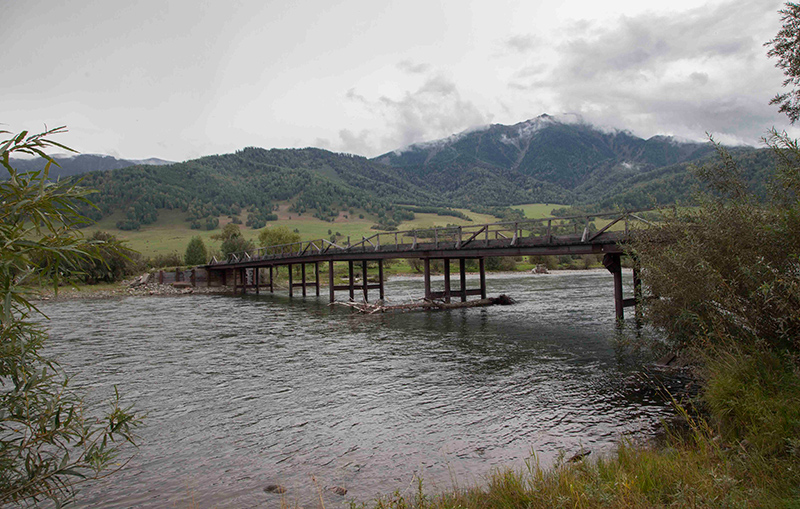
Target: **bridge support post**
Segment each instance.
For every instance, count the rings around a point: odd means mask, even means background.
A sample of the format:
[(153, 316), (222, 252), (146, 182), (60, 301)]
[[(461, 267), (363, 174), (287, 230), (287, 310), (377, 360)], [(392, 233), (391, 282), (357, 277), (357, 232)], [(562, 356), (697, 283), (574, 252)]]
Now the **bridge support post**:
[(466, 302), (467, 300), (466, 275), (465, 258), (459, 258), (459, 262), (460, 282), (461, 286), (460, 290), (461, 302)]
[(378, 262), (379, 280), (379, 297), (382, 302), (385, 298), (384, 291), (384, 283), (383, 264), (383, 260), (379, 258)]
[(316, 296), (319, 297), (320, 295), (320, 285), (319, 266), (319, 262), (315, 262), (315, 276)]
[(332, 304), (335, 300), (335, 284), (334, 265), (334, 261), (330, 260), (328, 263), (329, 267), (329, 274), (328, 278), (329, 282), (329, 295), (330, 301)]
[(306, 297), (307, 293), (306, 292), (306, 263), (301, 263), (301, 272), (302, 284), (301, 282), (302, 296)]
[(451, 302), (451, 288), (450, 265), (450, 259), (446, 257), (443, 261), (444, 279), (444, 300), (447, 304)]
[(603, 262), (604, 266), (612, 273), (614, 281), (614, 294), (615, 312), (617, 321), (621, 321), (624, 320), (624, 306), (622, 280), (622, 276), (620, 254), (607, 254), (604, 255)]
[(260, 295), (260, 268), (256, 267), (255, 269), (254, 267), (254, 279), (256, 295)]
[(486, 285), (485, 264), (485, 257), (480, 257), (479, 260), (480, 287), (481, 295), (481, 299), (487, 299)]
[(362, 264), (362, 283), (364, 302), (368, 302), (368, 272), (367, 261), (363, 259)]
[(273, 278), (273, 266), (269, 266), (269, 287), (270, 293), (274, 293)]
[(348, 261), (349, 281), (349, 291), (350, 301), (354, 301), (355, 290), (354, 285), (354, 262), (352, 261)]
[(430, 258), (423, 258), (424, 270), (424, 285), (425, 299), (432, 300), (430, 272)]
[(294, 288), (293, 281), (293, 266), (292, 264), (288, 264), (288, 271), (289, 293), (289, 297), (292, 298), (293, 296), (293, 286)]

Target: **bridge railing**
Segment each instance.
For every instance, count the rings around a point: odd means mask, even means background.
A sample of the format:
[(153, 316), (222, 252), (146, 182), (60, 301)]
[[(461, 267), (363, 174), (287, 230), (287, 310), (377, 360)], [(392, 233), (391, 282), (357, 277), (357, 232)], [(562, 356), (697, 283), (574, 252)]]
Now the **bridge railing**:
[(516, 246), (533, 238), (549, 245), (560, 239), (578, 240), (583, 243), (591, 243), (606, 232), (622, 232), (626, 237), (634, 224), (649, 225), (654, 224), (643, 216), (654, 209), (638, 210), (569, 216), (562, 216), (473, 225), (435, 227), (401, 231), (379, 232), (357, 241), (347, 240), (338, 244), (327, 239), (320, 239), (263, 247), (230, 255), (223, 260), (212, 259), (209, 265), (238, 263), (250, 261), (300, 257), (320, 254), (373, 251), (398, 252), (415, 250), (424, 244), (425, 249), (465, 249), (472, 245), (495, 246)]

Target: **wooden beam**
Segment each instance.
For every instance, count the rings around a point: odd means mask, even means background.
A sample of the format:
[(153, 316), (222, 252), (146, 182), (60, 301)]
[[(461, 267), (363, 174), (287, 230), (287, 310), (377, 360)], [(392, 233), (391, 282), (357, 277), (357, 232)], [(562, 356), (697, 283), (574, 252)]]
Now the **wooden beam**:
[(269, 287), (270, 293), (274, 293), (273, 278), (273, 266), (269, 265)]
[(260, 268), (256, 267), (255, 269), (254, 267), (254, 281), (255, 285), (256, 295), (260, 295)]
[[(477, 288), (473, 289), (469, 289), (465, 290), (466, 296), (477, 296), (481, 295), (481, 290)], [(444, 299), (446, 296), (444, 291), (438, 291), (436, 292), (431, 292), (431, 299)]]
[(288, 271), (289, 293), (289, 298), (293, 297), (293, 273), (292, 275), (293, 270), (293, 266), (292, 264), (288, 264)]

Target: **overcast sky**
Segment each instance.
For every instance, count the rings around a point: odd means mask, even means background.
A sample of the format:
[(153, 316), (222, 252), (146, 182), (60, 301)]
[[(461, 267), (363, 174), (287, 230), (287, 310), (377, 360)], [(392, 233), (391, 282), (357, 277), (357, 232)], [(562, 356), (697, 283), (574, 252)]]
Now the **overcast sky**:
[(783, 76), (762, 46), (779, 31), (781, 0), (672, 0), (666, 3), (637, 0), (413, 0), (93, 1), (29, 0), (6, 2), (3, 9), (0, 121), (11, 131), (67, 125), (70, 132), (58, 140), (83, 152), (182, 160), (246, 147), (316, 147), (373, 156), (417, 142), (441, 138), (468, 128), (492, 123), (513, 124), (546, 113), (553, 115), (575, 114), (598, 126), (628, 130), (645, 138), (661, 133), (701, 141), (707, 131), (723, 142), (755, 145), (772, 125), (798, 135), (768, 102), (781, 88)]

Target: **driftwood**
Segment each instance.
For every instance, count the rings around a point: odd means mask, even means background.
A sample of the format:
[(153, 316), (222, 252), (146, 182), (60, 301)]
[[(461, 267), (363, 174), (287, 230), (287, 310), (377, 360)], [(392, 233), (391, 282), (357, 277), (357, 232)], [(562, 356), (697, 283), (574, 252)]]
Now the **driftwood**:
[(509, 296), (503, 294), (497, 297), (463, 302), (455, 302), (447, 303), (441, 300), (422, 299), (418, 301), (409, 303), (394, 305), (389, 305), (382, 301), (374, 303), (362, 302), (344, 302), (336, 301), (330, 305), (336, 304), (352, 308), (362, 313), (369, 314), (391, 311), (398, 311), (403, 312), (407, 311), (420, 310), (455, 309), (462, 308), (483, 307), (495, 305), (510, 305), (517, 302)]

